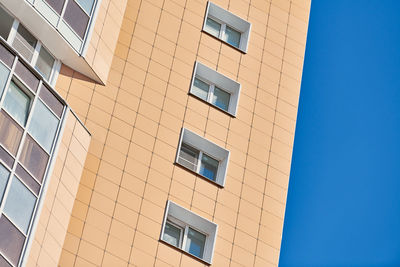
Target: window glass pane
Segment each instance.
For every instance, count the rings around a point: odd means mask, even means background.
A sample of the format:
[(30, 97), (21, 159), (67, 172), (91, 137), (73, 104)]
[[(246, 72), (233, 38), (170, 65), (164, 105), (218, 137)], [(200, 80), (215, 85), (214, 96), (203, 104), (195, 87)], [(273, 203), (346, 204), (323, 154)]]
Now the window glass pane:
[(0, 266), (5, 267), (14, 267), (6, 261), (5, 258), (0, 255)]
[(36, 92), (39, 84), (39, 79), (32, 73), (30, 69), (28, 69), (25, 65), (20, 62), (22, 61), (18, 61), (16, 66), (15, 69), (15, 73), (20, 79), (20, 80), (24, 81), (27, 86), (35, 92)]
[(24, 168), (19, 164), (18, 164), (16, 169), (15, 172), (18, 177), (19, 177), (37, 196), (40, 190), (40, 185)]
[(15, 58), (15, 56), (6, 48), (1, 44), (0, 45), (0, 60), (10, 68), (12, 67), (12, 64)]
[(163, 236), (163, 240), (170, 244), (179, 248), (182, 229), (175, 226), (168, 222), (166, 222)]
[(65, 0), (45, 0), (60, 16)]
[(205, 31), (218, 38), (220, 32), (221, 26), (222, 25), (215, 21), (210, 18), (207, 18), (205, 27)]
[(12, 26), (14, 19), (4, 10), (0, 7), (0, 36), (7, 40), (8, 36)]
[(200, 174), (214, 181), (216, 180), (216, 176), (219, 162), (216, 160), (204, 154), (203, 155), (201, 160), (200, 173)]
[(17, 125), (17, 123), (13, 120), (2, 110), (1, 112), (0, 110), (0, 143), (15, 157), (21, 140), (23, 131), (21, 127)]
[(4, 211), (9, 218), (26, 234), (28, 230), (34, 208), (36, 201), (36, 197), (22, 184), (16, 176), (12, 180), (10, 190), (7, 196), (6, 201), (4, 208)]
[(178, 162), (182, 165), (194, 171), (198, 170), (197, 169), (197, 163), (198, 159), (199, 151), (183, 143), (181, 146), (181, 150), (180, 150)]
[(55, 137), (58, 125), (58, 118), (39, 100), (36, 104), (33, 110), (32, 114), (32, 118), (29, 125), (28, 130), (35, 139), (44, 147), (47, 152), (50, 152), (53, 141)]
[(0, 205), (2, 202), (2, 200), (7, 183), (9, 175), (9, 171), (1, 164), (0, 165)]
[(214, 88), (214, 93), (212, 99), (212, 104), (213, 104), (222, 109), (226, 111), (228, 111), (229, 104), (230, 98), (230, 94), (222, 90), (217, 87)]
[(185, 250), (191, 254), (196, 256), (200, 258), (203, 258), (204, 248), (206, 239), (206, 235), (203, 234), (191, 228), (189, 228), (186, 242), (186, 246)]
[(43, 149), (27, 134), (19, 160), (26, 169), (41, 183), (43, 179), (43, 177), (49, 157)]
[(35, 68), (42, 74), (45, 79), (49, 80), (50, 76), (55, 60), (49, 52), (43, 47), (41, 47), (36, 64)]
[(11, 82), (5, 97), (4, 104), (4, 109), (8, 111), (14, 119), (22, 125), (25, 125), (28, 116), (30, 105), (30, 97), (25, 93), (12, 81)]
[(232, 45), (239, 48), (241, 33), (237, 31), (228, 26), (226, 26), (225, 32), (223, 35), (223, 40)]
[(195, 95), (202, 99), (207, 101), (207, 98), (209, 90), (209, 85), (206, 83), (196, 78), (195, 78), (191, 92)]
[(75, 1), (70, 0), (67, 4), (63, 18), (71, 27), (77, 34), (81, 39), (83, 39), (85, 35), (87, 26), (89, 21), (89, 17), (78, 5)]
[(1, 62), (0, 64), (0, 99), (1, 97), (3, 92), (7, 81), (8, 76), (10, 72), (8, 68), (4, 65)]
[(91, 11), (93, 6), (94, 0), (76, 0), (76, 2), (78, 2), (80, 6), (84, 9), (86, 13), (90, 15)]
[(0, 148), (0, 159), (3, 160), (4, 163), (10, 168), (12, 168), (14, 163), (14, 159), (1, 145)]
[(17, 31), (15, 38), (13, 42), (13, 46), (26, 60), (30, 62), (32, 59), (33, 54), (36, 46), (37, 40), (25, 27), (20, 24)]
[(10, 260), (12, 264), (17, 265), (19, 258), (21, 254), (25, 238), (21, 232), (3, 215), (1, 215), (0, 220), (0, 251)]
[(40, 97), (60, 119), (62, 114), (62, 113), (64, 109), (64, 105), (55, 97), (53, 93), (51, 93), (49, 89), (45, 86), (42, 84), (39, 95), (40, 95)]

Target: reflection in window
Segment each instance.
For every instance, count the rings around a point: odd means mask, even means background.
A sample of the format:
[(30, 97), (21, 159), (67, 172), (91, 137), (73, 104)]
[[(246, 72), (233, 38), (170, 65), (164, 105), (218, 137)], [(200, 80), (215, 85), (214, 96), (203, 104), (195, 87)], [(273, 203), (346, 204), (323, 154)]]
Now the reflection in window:
[(43, 149), (28, 135), (27, 135), (25, 139), (25, 143), (24, 143), (20, 157), (20, 161), (25, 168), (41, 183), (43, 179), (44, 174), (49, 157)]
[(221, 24), (210, 18), (207, 18), (205, 27), (205, 31), (206, 31), (212, 35), (218, 38), (219, 38), (219, 36), (221, 28)]
[(192, 92), (192, 93), (198, 97), (206, 101), (207, 101), (208, 97), (209, 89), (209, 85), (206, 83), (202, 81), (197, 78), (196, 77), (193, 83)]
[(0, 36), (7, 40), (9, 34), (14, 20), (7, 12), (0, 7)]
[(5, 214), (26, 234), (28, 230), (36, 201), (36, 197), (28, 190), (18, 178), (14, 177), (11, 183), (11, 187), (7, 197), (4, 209)]
[(241, 33), (228, 26), (227, 25), (224, 33), (222, 37), (222, 41), (223, 40), (232, 45), (239, 48), (240, 43)]
[(7, 183), (9, 175), (9, 171), (1, 164), (0, 165), (0, 205), (2, 202), (2, 200)]
[(31, 62), (37, 42), (37, 40), (25, 27), (20, 24), (19, 24), (17, 32), (12, 46), (28, 61)]
[(190, 169), (191, 170), (196, 172), (197, 170), (197, 165), (198, 161), (199, 151), (183, 143), (179, 154), (178, 163), (179, 163), (185, 167)]
[(230, 98), (230, 94), (221, 89), (215, 86), (212, 98), (211, 103), (220, 108), (226, 111), (228, 111), (229, 104)]
[(162, 239), (173, 246), (180, 247), (182, 233), (183, 229), (172, 224), (171, 222), (167, 221), (165, 226), (163, 238)]
[(36, 63), (35, 67), (43, 76), (46, 80), (49, 80), (51, 73), (55, 60), (53, 56), (42, 46), (39, 53)]
[(203, 258), (204, 248), (206, 239), (206, 235), (203, 234), (189, 227), (188, 233), (187, 235), (186, 246), (185, 250), (191, 254), (196, 256), (200, 258)]
[(15, 157), (21, 140), (23, 131), (21, 127), (13, 120), (2, 110), (1, 112), (0, 110), (0, 143)]
[(200, 169), (199, 173), (204, 176), (210, 179), (211, 180), (215, 181), (219, 163), (218, 161), (204, 154), (202, 156)]
[(29, 125), (28, 130), (31, 135), (43, 146), (48, 153), (50, 152), (56, 133), (58, 125), (58, 119), (41, 101), (37, 101), (32, 113), (32, 118)]
[(5, 98), (4, 103), (4, 107), (11, 115), (17, 122), (24, 126), (26, 122), (28, 116), (30, 105), (30, 97), (17, 86), (14, 81), (11, 81), (7, 92)]

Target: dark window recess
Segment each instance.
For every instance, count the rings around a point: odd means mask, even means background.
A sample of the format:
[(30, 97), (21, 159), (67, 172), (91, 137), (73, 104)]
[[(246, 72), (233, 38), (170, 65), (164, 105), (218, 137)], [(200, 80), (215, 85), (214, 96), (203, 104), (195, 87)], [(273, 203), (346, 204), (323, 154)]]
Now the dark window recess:
[(18, 164), (16, 169), (16, 173), (19, 178), (37, 195), (39, 194), (40, 189), (40, 185), (24, 168), (19, 164)]
[(1, 253), (5, 255), (11, 262), (12, 264), (17, 265), (21, 254), (25, 239), (24, 235), (2, 214), (0, 218), (0, 249)]
[(25, 141), (19, 160), (26, 169), (30, 171), (39, 182), (42, 183), (43, 178), (46, 167), (49, 157), (43, 149), (27, 134)]
[(42, 84), (39, 96), (50, 108), (60, 119), (62, 114), (64, 107), (64, 105), (51, 93), (49, 89)]
[(19, 61), (18, 60), (15, 70), (15, 72), (21, 80), (25, 82), (34, 92), (36, 92), (39, 84), (39, 79), (23, 64)]
[[(0, 159), (3, 160), (4, 163), (10, 168), (12, 168), (14, 163), (14, 160), (12, 156), (1, 146), (0, 147)], [(0, 201), (1, 203), (1, 199)]]
[(75, 1), (69, 1), (65, 10), (64, 16), (63, 17), (64, 19), (78, 35), (81, 39), (84, 39), (85, 34), (88, 24), (89, 20), (89, 16), (83, 11)]
[(7, 49), (1, 44), (0, 45), (0, 60), (6, 65), (10, 68), (12, 67), (12, 64), (14, 60), (15, 56)]
[(0, 110), (0, 143), (15, 157), (21, 140), (23, 131), (21, 127), (8, 115), (6, 113), (4, 110)]
[(64, 6), (65, 0), (45, 0), (59, 15), (61, 14), (63, 6)]

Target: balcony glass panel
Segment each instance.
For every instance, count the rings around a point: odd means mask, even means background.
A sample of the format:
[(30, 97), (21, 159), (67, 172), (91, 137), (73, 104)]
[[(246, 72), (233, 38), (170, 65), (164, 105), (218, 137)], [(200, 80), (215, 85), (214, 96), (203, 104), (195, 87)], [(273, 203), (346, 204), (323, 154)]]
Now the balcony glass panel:
[(25, 238), (21, 232), (3, 215), (1, 215), (0, 220), (0, 252), (4, 255), (10, 260), (12, 264), (17, 265), (21, 254)]
[(46, 80), (49, 80), (51, 73), (55, 60), (53, 56), (43, 47), (41, 47), (38, 57), (35, 67), (43, 76)]
[(0, 99), (1, 97), (3, 92), (9, 75), (10, 71), (6, 66), (1, 63), (0, 64)]
[(25, 27), (20, 24), (18, 27), (18, 29), (12, 46), (29, 62), (31, 62), (37, 42), (37, 40)]
[(0, 111), (0, 143), (15, 157), (22, 137), (23, 131), (21, 127), (8, 115), (3, 111), (4, 110)]
[(4, 104), (4, 109), (19, 123), (24, 126), (26, 122), (30, 107), (31, 98), (24, 92), (12, 81), (11, 81), (5, 97)]
[(52, 114), (50, 110), (40, 101), (37, 101), (32, 114), (32, 118), (29, 125), (28, 130), (31, 135), (43, 146), (48, 153), (50, 152), (56, 133), (58, 125), (58, 120), (56, 116)]
[(8, 37), (14, 20), (7, 12), (0, 7), (0, 36), (4, 38), (4, 40), (7, 40)]
[(27, 134), (25, 141), (20, 157), (20, 161), (25, 168), (41, 183), (43, 179), (44, 174), (49, 157), (43, 149)]
[(1, 163), (0, 166), (0, 205), (2, 202), (2, 200), (6, 186), (8, 181), (9, 176), (9, 172)]
[(8, 194), (4, 208), (5, 214), (26, 234), (28, 230), (36, 201), (36, 197), (26, 187), (18, 178), (14, 177), (12, 180), (10, 190)]

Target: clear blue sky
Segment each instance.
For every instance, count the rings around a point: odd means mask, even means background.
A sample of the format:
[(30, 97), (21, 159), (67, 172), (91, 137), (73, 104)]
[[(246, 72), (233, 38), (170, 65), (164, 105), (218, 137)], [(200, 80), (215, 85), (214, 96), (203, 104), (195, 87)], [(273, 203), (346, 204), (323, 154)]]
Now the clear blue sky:
[(280, 261), (280, 266), (400, 266), (400, 40), (400, 0), (313, 0), (312, 4), (296, 132)]

